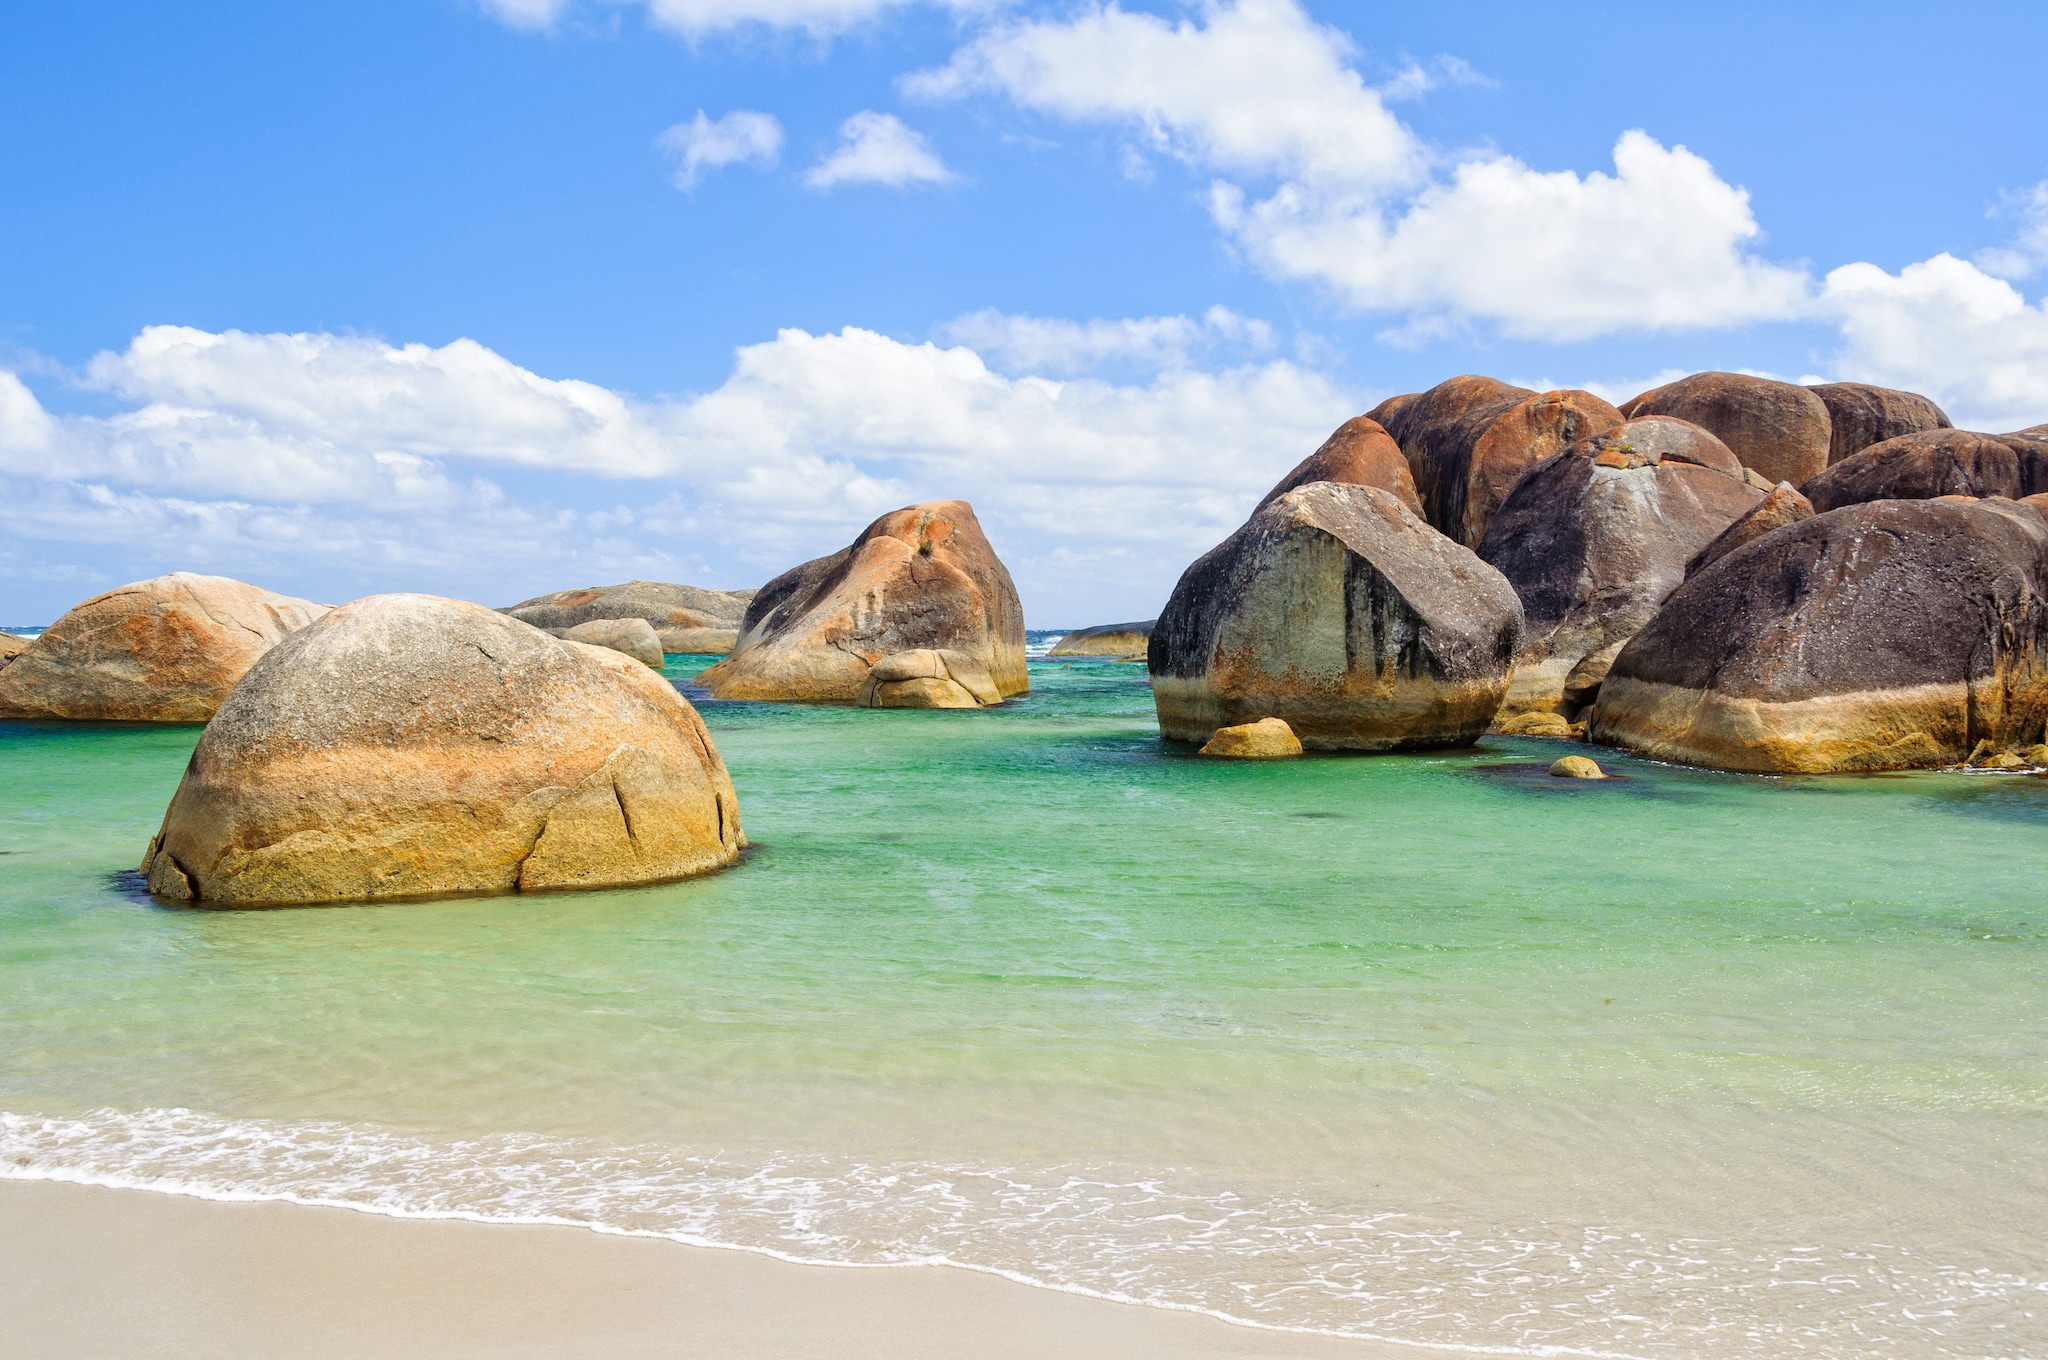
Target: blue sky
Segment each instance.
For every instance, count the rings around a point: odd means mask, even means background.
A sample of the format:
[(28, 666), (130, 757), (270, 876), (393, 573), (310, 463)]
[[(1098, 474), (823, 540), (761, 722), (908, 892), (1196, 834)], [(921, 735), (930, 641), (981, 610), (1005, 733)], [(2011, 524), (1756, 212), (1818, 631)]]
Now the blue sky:
[(883, 509), (941, 495), (972, 499), (1018, 580), (1034, 627), (1149, 615), (1181, 570), (1334, 425), (1384, 396), (1469, 370), (1626, 397), (1664, 373), (1713, 367), (1888, 382), (1932, 393), (1965, 425), (2006, 429), (2048, 420), (2048, 140), (2038, 102), (2043, 6), (1392, 6), (1289, 3), (1046, 5), (859, 0), (396, 0), (343, 6), (19, 6), (2, 41), (0, 463), (14, 531), (0, 548), (0, 623), (42, 622), (93, 590), (174, 568), (215, 571), (321, 599), (414, 588), (502, 603), (547, 589), (641, 576), (741, 587), (841, 543)]

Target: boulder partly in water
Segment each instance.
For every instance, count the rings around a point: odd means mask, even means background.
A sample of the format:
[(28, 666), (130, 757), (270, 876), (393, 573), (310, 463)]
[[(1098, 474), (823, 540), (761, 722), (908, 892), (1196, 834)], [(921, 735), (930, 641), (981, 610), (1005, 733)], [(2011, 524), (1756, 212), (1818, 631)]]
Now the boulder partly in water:
[(726, 592), (673, 583), (637, 580), (619, 585), (573, 589), (533, 598), (499, 611), (546, 630), (567, 629), (595, 621), (637, 618), (646, 621), (659, 635), (672, 630), (684, 633), (736, 630), (755, 591)]
[(1202, 756), (1256, 760), (1293, 758), (1304, 754), (1304, 748), (1286, 722), (1276, 718), (1266, 718), (1256, 722), (1217, 729), (1199, 752)]
[(917, 709), (967, 709), (999, 705), (1005, 699), (985, 666), (969, 655), (950, 649), (912, 649), (881, 658), (869, 671), (857, 700), (862, 707)]
[(987, 670), (1002, 697), (1028, 692), (1023, 615), (1014, 585), (965, 501), (937, 501), (896, 510), (872, 523), (849, 548), (798, 566), (763, 587), (748, 607), (734, 653), (697, 677), (718, 698), (856, 704), (874, 664), (900, 651), (944, 649), (964, 653)]
[(1478, 554), (1507, 578), (1519, 597), (1526, 624), (1502, 716), (1549, 711), (1569, 720), (1596, 695), (1614, 656), (1683, 580), (1687, 561), (1764, 497), (1743, 478), (1743, 469), (1722, 441), (1695, 425), (1667, 417), (1644, 417), (1581, 442), (1527, 474), (1494, 519)]
[(1827, 404), (1813, 390), (1774, 380), (1725, 372), (1705, 372), (1656, 388), (1623, 405), (1622, 412), (1631, 419), (1654, 414), (1675, 417), (1703, 427), (1725, 443), (1745, 467), (1755, 470), (1768, 486), (1784, 480), (1798, 487), (1828, 465), (1833, 430)]
[(1071, 631), (1062, 637), (1046, 654), (1050, 657), (1090, 657), (1126, 660), (1144, 660), (1154, 619), (1128, 623), (1100, 625)]
[(689, 702), (646, 666), (614, 651), (560, 639), (474, 604), (420, 595), (382, 595), (347, 604), (274, 648), (230, 695), (203, 734), (143, 865), (152, 892), (207, 904), (273, 904), (630, 885), (686, 877), (731, 864), (743, 845), (735, 792), (714, 744)]
[(1616, 658), (1590, 716), (1591, 739), (1674, 762), (1767, 774), (1932, 767), (1961, 762), (1983, 743), (1998, 751), (2040, 742), (2048, 715), (2048, 524), (2034, 510), (2003, 499), (1881, 500), (1852, 505), (1776, 529), (1715, 561), (1686, 581)]
[(326, 614), (328, 606), (274, 593), (228, 578), (180, 572), (117, 588), (77, 604), (0, 671), (0, 717), (201, 724), (211, 718), (231, 689), (277, 643)]
[(1169, 740), (1206, 744), (1218, 729), (1279, 717), (1309, 749), (1398, 750), (1466, 745), (1483, 733), (1501, 702), (1521, 630), (1521, 610), (1509, 582), (1474, 554), (1429, 527), (1391, 493), (1372, 487), (1319, 481), (1291, 491), (1256, 511), (1234, 535), (1186, 569), (1151, 634), (1148, 663), (1161, 730)]

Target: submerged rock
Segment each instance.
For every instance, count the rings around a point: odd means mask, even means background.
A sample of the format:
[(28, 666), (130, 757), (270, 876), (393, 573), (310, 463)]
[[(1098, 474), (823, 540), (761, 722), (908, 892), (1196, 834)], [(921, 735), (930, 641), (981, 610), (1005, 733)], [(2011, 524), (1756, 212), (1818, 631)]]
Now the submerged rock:
[(932, 709), (963, 709), (999, 705), (1004, 698), (986, 667), (972, 657), (952, 649), (914, 649), (892, 654), (874, 663), (856, 700), (861, 706), (880, 708)]
[(1131, 623), (1100, 625), (1072, 631), (1064, 636), (1046, 654), (1052, 657), (1085, 656), (1114, 658), (1122, 660), (1143, 660), (1155, 620), (1145, 620)]
[(362, 900), (435, 894), (617, 886), (679, 878), (729, 865), (743, 846), (736, 795), (718, 752), (690, 704), (648, 667), (610, 650), (564, 641), (477, 605), (423, 595), (383, 595), (346, 605), (271, 650), (229, 697), (202, 736), (143, 865), (153, 893), (207, 903), (244, 904)]
[(1431, 529), (1390, 493), (1373, 487), (1319, 481), (1294, 490), (1261, 508), (1234, 535), (1186, 569), (1152, 633), (1148, 661), (1162, 734), (1172, 740), (1206, 743), (1217, 729), (1277, 716), (1311, 749), (1415, 749), (1469, 744), (1485, 730), (1503, 696), (1521, 628), (1521, 610), (1507, 581), (1470, 551)]
[(499, 611), (546, 630), (566, 629), (601, 620), (643, 619), (659, 634), (672, 630), (687, 632), (736, 630), (756, 591), (725, 592), (672, 583), (637, 580), (620, 585), (574, 589), (541, 596)]
[(1839, 462), (1869, 446), (1918, 431), (1951, 428), (1950, 418), (1935, 402), (1919, 394), (1858, 383), (1833, 383), (1814, 385), (1809, 389), (1827, 406), (1830, 422), (1829, 466)]
[(0, 671), (0, 717), (184, 723), (206, 722), (249, 669), (278, 642), (326, 614), (328, 606), (277, 594), (228, 578), (180, 572), (117, 588), (76, 605)]
[(1260, 507), (1300, 486), (1322, 481), (1374, 486), (1393, 494), (1418, 516), (1423, 509), (1407, 459), (1394, 439), (1373, 418), (1360, 416), (1343, 424), (1312, 454), (1283, 477), (1259, 502)]
[(1726, 555), (1689, 579), (1618, 655), (1591, 715), (1591, 738), (1665, 760), (1754, 772), (1817, 772), (1925, 767), (1957, 763), (1985, 740), (1998, 750), (2041, 740), (2048, 713), (2048, 522), (2008, 500), (1889, 500), (1853, 505), (1780, 528)]
[(858, 704), (873, 664), (895, 653), (925, 648), (962, 652), (986, 669), (1001, 697), (1027, 692), (1023, 616), (1014, 585), (965, 501), (937, 501), (900, 509), (877, 520), (846, 550), (800, 565), (763, 587), (748, 608), (734, 653), (697, 678), (719, 698)]
[(1583, 756), (1571, 755), (1556, 760), (1548, 767), (1548, 774), (1554, 777), (1581, 779), (1603, 779), (1607, 777), (1602, 769), (1595, 761)]
[(1750, 510), (1731, 524), (1686, 563), (1684, 574), (1688, 578), (1734, 550), (1776, 529), (1811, 517), (1817, 512), (1806, 497), (1786, 483), (1780, 483)]
[(1581, 442), (1528, 474), (1501, 508), (1478, 552), (1512, 584), (1523, 607), (1524, 633), (1502, 715), (1544, 710), (1570, 718), (1596, 695), (1614, 656), (1684, 579), (1687, 561), (1764, 497), (1743, 479), (1743, 469), (1722, 442), (1693, 424), (1666, 417), (1646, 417)]
[(664, 664), (664, 650), (653, 628), (643, 618), (628, 618), (595, 620), (564, 629), (544, 630), (563, 639), (611, 649), (628, 656), (656, 670), (661, 670)]
[(1798, 487), (1827, 466), (1833, 437), (1828, 405), (1810, 389), (1768, 379), (1723, 372), (1709, 372), (1692, 375), (1639, 396), (1621, 408), (1629, 418), (1660, 414), (1689, 421), (1712, 432), (1732, 450), (1743, 466), (1755, 470), (1768, 486), (1784, 480)]
[(1949, 495), (2018, 498), (2048, 491), (2048, 442), (2034, 440), (2023, 434), (1993, 435), (1942, 428), (1908, 435), (1870, 446), (1815, 476), (1799, 489), (1821, 513), (1853, 504), (1889, 499), (1928, 499)]
[(1303, 746), (1287, 723), (1277, 718), (1266, 718), (1256, 722), (1217, 729), (1198, 753), (1204, 756), (1243, 759), (1276, 759), (1300, 756), (1305, 752)]

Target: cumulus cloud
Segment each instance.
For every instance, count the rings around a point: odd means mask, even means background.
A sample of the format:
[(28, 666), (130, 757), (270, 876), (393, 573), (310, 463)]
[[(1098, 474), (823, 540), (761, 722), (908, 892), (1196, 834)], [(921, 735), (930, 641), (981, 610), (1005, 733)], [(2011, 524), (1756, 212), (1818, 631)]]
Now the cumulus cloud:
[[(262, 335), (155, 326), (89, 364), (81, 380), (124, 404), (114, 415), (51, 415), (15, 375), (0, 376), (0, 471), (20, 538), (0, 556), (0, 576), (119, 558), (111, 544), (154, 571), (182, 565), (322, 586), (329, 597), (374, 588), (424, 588), (500, 598), (626, 573), (743, 586), (839, 544), (879, 512), (920, 499), (955, 495), (974, 500), (1018, 576), (1034, 618), (1073, 624), (1079, 614), (1155, 607), (1183, 565), (1231, 529), (1257, 495), (1357, 405), (1324, 376), (1282, 359), (1200, 369), (1179, 358), (1206, 333), (1255, 336), (1260, 323), (1215, 311), (1201, 321), (1063, 323), (982, 315), (971, 324), (1016, 346), (1151, 355), (1152, 372), (1136, 381), (1003, 374), (964, 344), (909, 343), (855, 327), (823, 336), (792, 329), (738, 351), (726, 381), (701, 396), (646, 402), (586, 382), (542, 377), (467, 339), (436, 347), (333, 335)], [(22, 549), (23, 541), (71, 545), (73, 551)]]
[(925, 137), (891, 115), (864, 109), (841, 124), (841, 145), (807, 174), (805, 181), (810, 188), (824, 190), (843, 184), (873, 183), (894, 187), (948, 182), (953, 176)]
[(674, 180), (678, 188), (691, 191), (705, 171), (736, 164), (775, 165), (785, 136), (777, 118), (762, 112), (737, 110), (711, 120), (701, 108), (691, 121), (671, 126), (657, 137), (657, 146), (675, 160)]
[[(1155, 150), (1218, 176), (1209, 190), (1213, 219), (1252, 259), (1277, 277), (1319, 281), (1357, 309), (1409, 312), (1426, 330), (1477, 318), (1519, 337), (1572, 341), (1615, 332), (1675, 330), (1795, 317), (1807, 308), (1810, 283), (1804, 271), (1771, 263), (1750, 253), (1760, 234), (1746, 192), (1720, 179), (1706, 160), (1633, 130), (1617, 141), (1613, 172), (1541, 171), (1493, 151), (1445, 160), (1396, 117), (1356, 69), (1350, 39), (1313, 21), (1294, 0), (1236, 0), (1208, 6), (1200, 21), (1177, 22), (1103, 5), (1066, 20), (1023, 21), (995, 27), (957, 51), (946, 67), (909, 77), (905, 88), (926, 99), (990, 92), (1054, 117), (1123, 126)], [(1418, 81), (1397, 79), (1392, 94), (1410, 94)]]

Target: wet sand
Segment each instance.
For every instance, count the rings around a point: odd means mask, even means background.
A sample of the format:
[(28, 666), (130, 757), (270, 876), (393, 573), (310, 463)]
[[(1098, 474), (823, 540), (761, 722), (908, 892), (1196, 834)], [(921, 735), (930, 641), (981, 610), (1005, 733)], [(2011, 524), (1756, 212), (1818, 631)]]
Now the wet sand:
[(1259, 1331), (1197, 1315), (1124, 1305), (1025, 1286), (974, 1272), (943, 1268), (849, 1269), (793, 1265), (758, 1255), (592, 1233), (578, 1228), (394, 1219), (347, 1210), (274, 1203), (224, 1203), (159, 1193), (42, 1182), (0, 1181), (0, 1352), (12, 1357), (292, 1358), (519, 1357), (820, 1357), (1044, 1359), (1297, 1357), (1301, 1360), (1378, 1360), (1431, 1354), (1414, 1348)]

